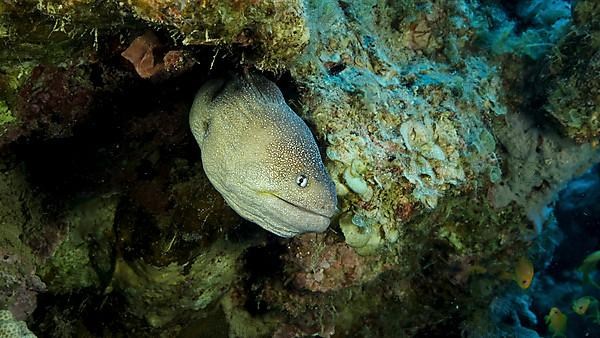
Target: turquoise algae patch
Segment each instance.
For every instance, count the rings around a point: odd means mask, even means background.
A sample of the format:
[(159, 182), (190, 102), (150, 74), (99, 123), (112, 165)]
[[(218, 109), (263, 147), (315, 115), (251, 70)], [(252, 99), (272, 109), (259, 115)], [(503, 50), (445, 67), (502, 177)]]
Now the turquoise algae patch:
[(0, 310), (0, 338), (34, 338), (36, 337), (28, 328), (25, 322), (14, 319), (11, 312), (6, 310)]

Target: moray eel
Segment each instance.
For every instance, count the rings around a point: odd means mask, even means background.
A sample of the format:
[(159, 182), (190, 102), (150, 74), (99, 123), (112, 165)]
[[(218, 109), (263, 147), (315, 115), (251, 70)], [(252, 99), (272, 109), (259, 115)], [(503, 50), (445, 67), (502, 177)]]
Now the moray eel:
[(189, 117), (190, 128), (200, 148), (203, 167), (209, 180), (234, 210), (244, 218), (281, 237), (290, 237), (307, 232), (324, 232), (337, 209), (337, 200), (334, 184), (326, 171), (321, 159), (315, 139), (304, 122), (286, 103), (280, 90), (273, 82), (257, 74), (210, 80), (201, 87), (195, 98)]

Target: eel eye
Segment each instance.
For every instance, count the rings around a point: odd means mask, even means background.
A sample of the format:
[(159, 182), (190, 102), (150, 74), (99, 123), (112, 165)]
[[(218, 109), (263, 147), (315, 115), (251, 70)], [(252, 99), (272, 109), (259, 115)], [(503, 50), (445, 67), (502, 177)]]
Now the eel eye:
[(296, 183), (299, 187), (303, 188), (307, 186), (308, 182), (308, 179), (305, 175), (301, 174), (296, 178)]

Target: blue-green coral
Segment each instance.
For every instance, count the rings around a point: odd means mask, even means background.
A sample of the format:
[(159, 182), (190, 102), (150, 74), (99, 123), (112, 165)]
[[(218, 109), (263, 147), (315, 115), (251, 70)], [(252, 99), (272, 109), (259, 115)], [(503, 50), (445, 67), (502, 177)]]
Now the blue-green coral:
[[(534, 0), (519, 2), (515, 7), (516, 18), (510, 18), (503, 4), (492, 3), (484, 6), (484, 11), (488, 15), (475, 19), (475, 26), (479, 29), (478, 33), (482, 44), (495, 54), (511, 54), (521, 56), (527, 56), (533, 59), (538, 59), (548, 53), (559, 40), (568, 32), (571, 21), (571, 2), (560, 0), (554, 1)], [(527, 25), (524, 27), (516, 27), (519, 25)]]
[[(303, 100), (305, 112), (316, 124), (319, 132), (328, 144), (327, 155), (330, 160), (328, 167), (334, 179), (343, 203), (342, 209), (368, 220), (375, 236), (382, 236), (394, 242), (402, 231), (401, 224), (410, 217), (411, 211), (402, 217), (404, 209), (434, 209), (446, 194), (459, 194), (461, 190), (471, 188), (477, 179), (482, 182), (497, 181), (500, 174), (499, 164), (495, 153), (495, 143), (483, 118), (503, 115), (506, 109), (499, 100), (500, 78), (495, 68), (479, 57), (466, 58), (460, 67), (456, 68), (419, 57), (414, 45), (400, 43), (403, 32), (390, 32), (380, 28), (393, 20), (382, 13), (378, 23), (370, 21), (373, 16), (369, 13), (376, 2), (367, 2), (351, 5), (345, 10), (362, 19), (360, 27), (338, 7), (330, 4), (313, 4), (323, 12), (313, 12), (315, 22), (327, 22), (323, 25), (311, 27), (315, 37), (291, 71), (302, 87), (311, 89), (304, 92)], [(416, 15), (417, 19), (431, 25), (438, 10), (431, 9), (434, 16), (430, 19)], [(336, 64), (343, 65), (339, 73), (331, 74), (327, 67)]]
[(28, 328), (25, 322), (21, 321), (15, 320), (10, 312), (6, 310), (0, 310), (0, 338), (34, 338), (36, 337)]

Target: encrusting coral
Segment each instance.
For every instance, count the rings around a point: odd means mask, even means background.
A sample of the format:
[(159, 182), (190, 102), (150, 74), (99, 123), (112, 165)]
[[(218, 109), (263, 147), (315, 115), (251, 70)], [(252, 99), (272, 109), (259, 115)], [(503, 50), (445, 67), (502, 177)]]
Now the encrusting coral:
[[(3, 156), (0, 184), (0, 218), (3, 224), (1, 250), (11, 255), (0, 263), (6, 286), (0, 290), (4, 309), (17, 297), (25, 300), (9, 310), (19, 319), (29, 318), (32, 331), (42, 334), (127, 334), (167, 335), (207, 333), (254, 336), (347, 335), (477, 335), (498, 309), (491, 300), (513, 284), (501, 278), (530, 248), (537, 248), (552, 228), (551, 203), (562, 185), (600, 159), (597, 138), (598, 7), (593, 0), (503, 3), (472, 0), (453, 1), (195, 1), (75, 1), (1, 1), (0, 7), (0, 110), (0, 150)], [(250, 67), (277, 83), (288, 103), (311, 127), (337, 191), (340, 212), (327, 232), (280, 240), (247, 223), (232, 211), (203, 174), (199, 154), (186, 118), (195, 93), (208, 77), (232, 71), (246, 73)]]
[(27, 326), (25, 322), (14, 319), (10, 311), (4, 310), (0, 310), (0, 338), (33, 338), (37, 337), (27, 328)]
[(548, 113), (557, 123), (565, 134), (579, 143), (589, 142), (597, 144), (600, 136), (600, 24), (589, 16), (596, 18), (600, 15), (600, 7), (596, 4), (594, 8), (593, 1), (577, 1), (574, 6), (574, 24), (568, 33), (556, 46), (549, 58), (547, 69), (542, 75), (541, 80), (548, 84), (545, 88), (548, 96), (545, 109)]

